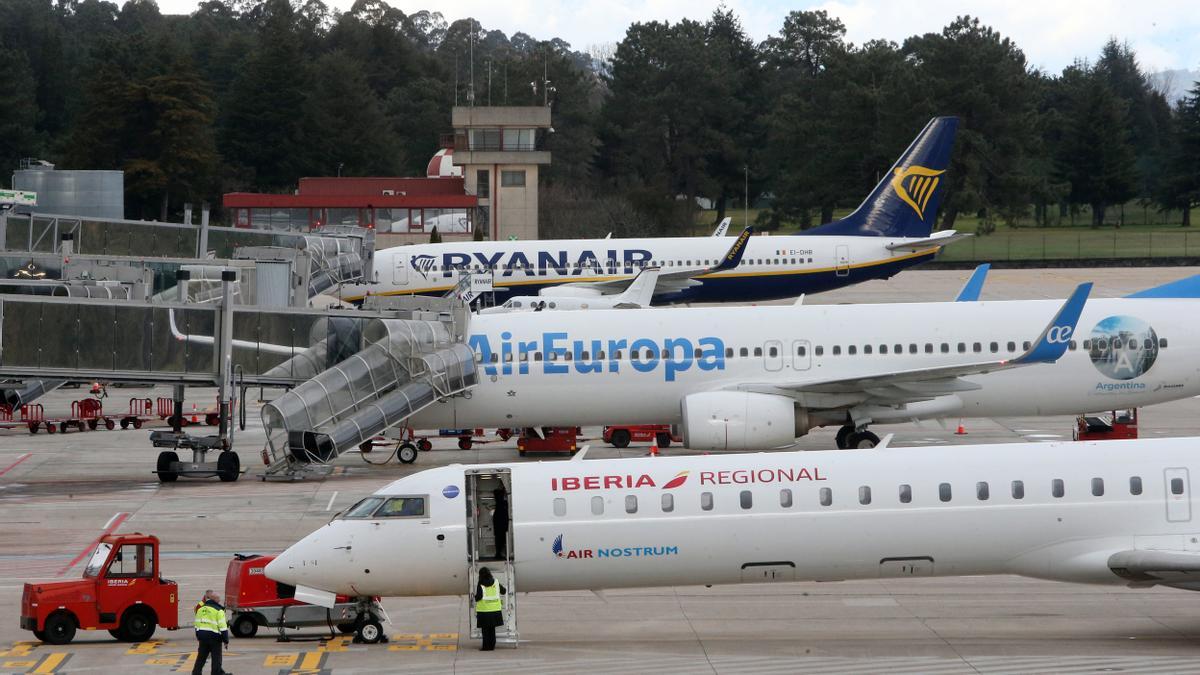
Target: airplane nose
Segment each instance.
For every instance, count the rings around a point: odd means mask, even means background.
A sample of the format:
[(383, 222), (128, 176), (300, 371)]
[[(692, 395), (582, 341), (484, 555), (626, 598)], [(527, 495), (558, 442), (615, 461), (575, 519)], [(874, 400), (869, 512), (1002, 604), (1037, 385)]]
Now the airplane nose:
[(280, 554), (265, 567), (264, 572), (269, 579), (293, 586), (300, 585), (300, 578), (299, 569), (296, 563), (299, 559), (295, 552), (296, 546), (295, 544)]

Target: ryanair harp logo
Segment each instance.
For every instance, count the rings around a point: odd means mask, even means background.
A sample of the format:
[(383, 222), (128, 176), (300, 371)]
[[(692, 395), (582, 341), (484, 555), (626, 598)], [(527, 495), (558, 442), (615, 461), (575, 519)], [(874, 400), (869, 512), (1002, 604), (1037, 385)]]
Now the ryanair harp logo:
[(905, 168), (896, 168), (891, 183), (896, 192), (902, 200), (912, 207), (919, 217), (924, 219), (924, 211), (930, 199), (934, 193), (940, 181), (939, 177), (946, 170), (934, 170), (920, 166), (915, 165)]

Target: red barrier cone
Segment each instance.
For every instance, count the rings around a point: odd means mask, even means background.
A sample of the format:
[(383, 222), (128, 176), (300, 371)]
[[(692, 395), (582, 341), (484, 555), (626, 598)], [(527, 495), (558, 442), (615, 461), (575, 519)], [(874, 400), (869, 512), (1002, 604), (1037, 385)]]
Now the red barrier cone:
[(195, 403), (193, 405), (193, 410), (191, 418), (191, 423), (196, 424), (198, 423), (198, 418), (197, 407)]
[(650, 446), (649, 456), (655, 457), (659, 456), (659, 450), (656, 442)]
[(957, 435), (965, 435), (967, 434), (961, 420), (960, 420), (955, 433)]

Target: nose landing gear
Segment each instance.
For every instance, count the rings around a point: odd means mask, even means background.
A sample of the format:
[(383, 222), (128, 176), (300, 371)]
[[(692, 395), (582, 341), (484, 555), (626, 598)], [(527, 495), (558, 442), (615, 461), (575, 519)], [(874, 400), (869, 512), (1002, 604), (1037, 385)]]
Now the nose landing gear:
[(839, 449), (866, 449), (875, 447), (880, 441), (879, 437), (875, 434), (865, 429), (859, 430), (850, 425), (844, 425), (839, 430), (836, 437), (836, 444)]

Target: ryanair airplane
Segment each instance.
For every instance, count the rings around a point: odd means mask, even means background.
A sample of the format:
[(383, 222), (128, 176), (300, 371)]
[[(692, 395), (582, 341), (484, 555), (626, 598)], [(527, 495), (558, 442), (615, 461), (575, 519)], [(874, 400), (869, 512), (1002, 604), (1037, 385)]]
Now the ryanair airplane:
[(490, 275), (497, 305), (510, 297), (535, 295), (582, 298), (621, 294), (644, 268), (660, 268), (653, 297), (654, 304), (694, 302), (747, 302), (786, 298), (825, 291), (868, 280), (888, 278), (906, 268), (934, 258), (942, 246), (967, 235), (948, 230), (932, 233), (958, 122), (954, 117), (933, 118), (862, 204), (846, 218), (794, 235), (752, 237), (741, 250), (723, 237), (725, 224), (711, 237), (471, 242), (414, 245), (385, 249), (376, 254), (374, 282), (342, 286), (337, 293), (343, 301), (358, 302), (367, 295), (442, 294), (454, 290), (465, 275)]

